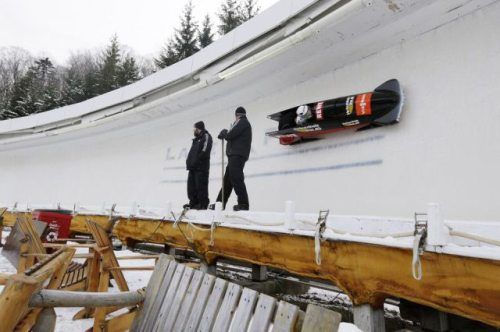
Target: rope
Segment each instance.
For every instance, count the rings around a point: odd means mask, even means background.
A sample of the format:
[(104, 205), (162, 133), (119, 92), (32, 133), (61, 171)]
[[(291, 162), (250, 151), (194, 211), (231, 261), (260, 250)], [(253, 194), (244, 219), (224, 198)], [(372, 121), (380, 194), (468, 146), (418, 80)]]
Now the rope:
[(174, 221), (173, 228), (178, 228), (178, 225), (180, 221), (182, 214), (182, 212), (178, 219), (177, 217), (176, 217), (173, 211), (171, 211), (171, 215), (173, 216)]
[(317, 265), (321, 265), (321, 243), (323, 230), (322, 228), (322, 224), (320, 223), (319, 222), (316, 226), (315, 237), (314, 242), (315, 240), (315, 261)]
[(422, 238), (424, 234), (422, 232), (418, 232), (420, 233), (415, 234), (413, 245), (413, 251), (412, 268), (412, 272), (414, 279), (419, 280), (421, 280), (422, 276), (422, 267), (420, 257), (420, 251), (421, 251), (420, 247)]
[(316, 222), (307, 220), (303, 220), (297, 219), (296, 221), (300, 222), (300, 223), (309, 225), (316, 226)]
[(144, 241), (145, 242), (146, 242), (152, 239), (152, 238), (156, 233), (164, 220), (163, 218), (162, 220), (158, 221), (158, 223), (155, 229)]
[(236, 215), (226, 215), (225, 218), (234, 219), (240, 219), (249, 222), (249, 223), (261, 226), (277, 226), (284, 225), (284, 222), (277, 222), (265, 223), (253, 220), (250, 219), (242, 216)]
[(200, 231), (208, 232), (212, 230), (209, 228), (203, 228), (196, 225), (191, 222), (192, 221), (187, 221), (188, 225), (195, 229), (195, 230)]
[[(391, 237), (396, 238), (409, 237), (414, 235), (414, 232), (412, 231), (396, 233), (355, 233), (341, 230), (330, 227), (326, 227), (335, 233), (343, 235), (348, 234), (355, 236), (368, 237), (382, 238)], [(297, 220), (298, 222), (309, 225), (314, 226), (317, 224), (313, 221), (303, 220)]]
[(215, 222), (213, 220), (211, 225), (210, 232), (210, 246), (213, 247), (215, 242), (215, 229), (217, 228), (218, 224), (218, 222)]
[(450, 226), (446, 226), (450, 229), (450, 235), (469, 239), (477, 241), (486, 243), (497, 246), (500, 246), (500, 241), (483, 237), (475, 234), (472, 234), (453, 230)]
[(396, 238), (409, 237), (414, 235), (414, 232), (412, 231), (397, 233), (378, 233), (380, 234), (374, 233), (354, 233), (340, 230), (329, 227), (327, 228), (331, 230), (334, 232), (342, 235), (347, 234), (353, 235), (354, 236), (382, 238), (391, 237)]

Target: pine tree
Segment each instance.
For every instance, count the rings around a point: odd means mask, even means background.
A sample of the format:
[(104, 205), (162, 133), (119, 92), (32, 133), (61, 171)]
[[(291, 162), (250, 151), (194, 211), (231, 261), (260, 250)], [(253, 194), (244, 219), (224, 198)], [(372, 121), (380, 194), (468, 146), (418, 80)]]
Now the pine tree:
[(242, 22), (248, 21), (250, 19), (257, 15), (260, 9), (260, 8), (257, 3), (257, 0), (245, 0), (243, 4), (242, 3), (240, 11), (240, 15)]
[(28, 71), (14, 86), (12, 96), (10, 103), (10, 117), (23, 116), (46, 111), (58, 107), (60, 103), (60, 89), (59, 82), (55, 68), (49, 58), (43, 58), (36, 61), (34, 65), (30, 67)]
[(117, 76), (117, 82), (120, 87), (130, 84), (136, 81), (140, 78), (139, 75), (139, 69), (133, 56), (127, 55), (119, 66)]
[(193, 6), (191, 1), (186, 4), (181, 21), (181, 25), (180, 29), (176, 29), (176, 33), (174, 37), (174, 43), (176, 51), (180, 60), (188, 57), (197, 52), (199, 49), (197, 45), (197, 40), (196, 36), (197, 30), (197, 24), (194, 20), (193, 13)]
[(207, 46), (213, 42), (214, 33), (212, 31), (212, 26), (209, 15), (207, 14), (204, 19), (203, 24), (202, 22), (202, 27), (198, 34), (198, 40), (200, 48), (203, 48)]
[(197, 45), (198, 41), (196, 37), (197, 30), (197, 26), (193, 16), (193, 6), (191, 2), (188, 2), (185, 7), (181, 20), (180, 28), (175, 30), (175, 34), (170, 40), (159, 56), (155, 61), (156, 65), (160, 68), (164, 68), (171, 65), (176, 62), (188, 57), (197, 52), (199, 49)]
[(117, 81), (119, 67), (120, 57), (120, 47), (117, 35), (114, 35), (111, 39), (110, 43), (102, 55), (101, 61), (99, 65), (100, 69), (99, 71), (98, 88), (98, 92), (101, 94), (115, 89), (119, 87)]
[(218, 14), (218, 16), (220, 23), (218, 27), (218, 31), (220, 35), (224, 35), (238, 26), (243, 22), (241, 15), (241, 8), (239, 4), (234, 0), (225, 0), (221, 5), (221, 10)]
[(68, 105), (80, 102), (86, 99), (85, 92), (85, 83), (83, 79), (79, 76), (75, 69), (70, 67), (67, 70), (65, 74), (63, 86), (62, 93), (61, 103), (64, 105)]
[(29, 67), (33, 65), (34, 59), (28, 51), (18, 47), (0, 47), (0, 120), (2, 120), (16, 115), (10, 111), (10, 101), (12, 98), (14, 84), (16, 84), (25, 74), (28, 71)]
[(68, 66), (63, 74), (63, 84), (61, 101), (63, 105), (67, 105), (77, 103), (93, 97), (97, 95), (99, 86), (98, 78), (100, 77), (99, 66), (94, 55), (87, 51), (74, 54), (72, 54), (69, 60)]
[(175, 49), (174, 42), (171, 38), (169, 41), (162, 51), (158, 58), (155, 58), (154, 61), (157, 67), (161, 69), (169, 66), (179, 61), (179, 58)]

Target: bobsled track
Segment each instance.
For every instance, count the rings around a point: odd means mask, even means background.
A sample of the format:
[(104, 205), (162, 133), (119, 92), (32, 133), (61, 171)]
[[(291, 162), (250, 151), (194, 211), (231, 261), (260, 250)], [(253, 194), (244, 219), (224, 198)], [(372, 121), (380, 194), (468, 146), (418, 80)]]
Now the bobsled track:
[[(224, 257), (281, 268), (290, 272), (335, 283), (358, 305), (380, 306), (386, 297), (395, 297), (500, 327), (500, 206), (498, 200), (500, 149), (499, 112), (500, 2), (491, 0), (283, 0), (191, 57), (131, 85), (81, 103), (35, 115), (0, 122), (0, 206), (9, 207), (5, 223), (10, 226), (19, 215), (37, 208), (67, 208), (75, 211), (71, 231), (85, 233), (84, 219), (106, 220), (110, 214), (118, 219), (112, 232), (126, 243), (151, 242), (191, 248), (209, 263)], [(251, 212), (190, 211), (173, 227), (187, 198), (185, 160), (191, 141), (193, 123), (202, 119), (214, 136), (232, 122), (235, 107), (244, 105), (253, 128), (252, 152), (245, 169)], [(280, 145), (278, 139), (264, 135), (277, 126), (267, 115), (302, 104), (365, 92), (394, 77), (402, 84), (405, 100), (399, 124), (360, 131), (342, 131), (312, 142), (288, 146)], [(221, 185), (221, 144), (215, 138), (211, 161), (210, 194), (213, 201)], [(324, 224), (317, 224), (319, 210), (330, 210)]]

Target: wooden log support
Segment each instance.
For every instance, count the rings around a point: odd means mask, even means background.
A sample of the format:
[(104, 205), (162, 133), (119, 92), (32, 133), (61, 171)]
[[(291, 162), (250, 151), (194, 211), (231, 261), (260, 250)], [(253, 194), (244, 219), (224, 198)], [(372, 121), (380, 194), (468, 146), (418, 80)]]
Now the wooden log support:
[(2, 243), (3, 233), (4, 223), (4, 219), (3, 215), (7, 212), (7, 208), (0, 208), (0, 247), (3, 247), (3, 241)]
[(139, 271), (154, 270), (155, 267), (153, 266), (149, 266), (129, 267), (125, 267), (117, 266), (119, 267), (114, 267), (106, 268), (106, 270), (111, 271), (119, 270), (122, 271)]
[(122, 332), (129, 331), (132, 324), (137, 314), (137, 310), (132, 310), (112, 318), (108, 321), (105, 322), (105, 328), (102, 330), (109, 332)]
[(4, 285), (6, 284), (8, 280), (11, 275), (6, 274), (2, 273), (0, 273), (0, 285)]
[(2, 330), (11, 331), (16, 328), (20, 331), (29, 331), (35, 323), (40, 311), (35, 309), (28, 314), (28, 304), (32, 294), (43, 285), (47, 283), (47, 287), (56, 287), (60, 281), (61, 271), (64, 267), (71, 259), (74, 253), (74, 249), (68, 248), (61, 248), (57, 252), (26, 270), (22, 273), (9, 277), (5, 287), (0, 296), (0, 322), (2, 322)]
[(50, 307), (102, 307), (119, 306), (123, 307), (136, 305), (144, 301), (145, 296), (143, 291), (133, 291), (114, 293), (86, 292), (80, 292), (44, 289), (33, 294), (29, 301), (29, 307), (41, 307), (45, 308)]
[[(221, 226), (217, 228), (217, 240), (213, 246), (210, 245), (210, 233), (192, 230), (192, 243), (188, 244), (178, 229), (173, 228), (173, 222), (169, 222), (135, 218), (121, 218), (119, 223), (115, 225), (113, 232), (124, 244), (145, 241), (186, 249), (194, 249), (211, 264), (218, 256), (281, 269), (301, 276), (330, 281), (341, 288), (349, 295), (355, 305), (370, 304), (376, 307), (380, 305), (386, 296), (397, 297), (442, 311), (477, 320), (500, 328), (500, 285), (494, 277), (500, 275), (500, 261), (425, 252), (421, 257), (423, 268), (425, 272), (424, 278), (419, 281), (413, 279), (410, 269), (412, 257), (411, 250), (345, 241), (326, 241), (320, 245), (323, 263), (319, 266), (314, 263), (314, 241), (312, 237), (238, 229)], [(73, 218), (71, 231), (89, 234), (85, 221), (91, 218), (103, 227), (109, 226), (109, 216), (87, 215), (78, 215)], [(31, 214), (6, 212), (4, 216), (5, 226), (12, 226), (17, 218), (21, 215), (31, 218)], [(401, 266), (399, 270), (394, 273), (394, 266)], [(445, 278), (450, 275), (458, 278)], [(183, 229), (190, 226), (182, 225)]]
[[(241, 229), (219, 226), (217, 230), (217, 240), (212, 247), (210, 243), (210, 233), (193, 230), (192, 243), (197, 252), (203, 255), (207, 262), (212, 262), (221, 257), (277, 268), (305, 277), (327, 280), (342, 289), (352, 300), (355, 305), (369, 304), (379, 308), (387, 296), (396, 297), (492, 325), (500, 328), (500, 284), (497, 277), (500, 273), (500, 261), (425, 252), (420, 258), (426, 275), (419, 281), (414, 279), (411, 272), (412, 250), (346, 241), (326, 241), (321, 243), (322, 265), (315, 264), (314, 237)], [(144, 219), (123, 219), (114, 227), (114, 234), (123, 241), (127, 239), (147, 239), (151, 242), (165, 244), (182, 248), (189, 248), (188, 244), (178, 229), (174, 228), (172, 222), (164, 222), (160, 224)], [(448, 278), (451, 274), (458, 278)]]
[(32, 215), (31, 212), (26, 212), (10, 211), (6, 211), (3, 216), (4, 220), (4, 227), (13, 227), (16, 222), (19, 218), (30, 220), (32, 219)]
[(28, 309), (28, 303), (32, 293), (38, 289), (40, 284), (36, 278), (18, 274), (19, 275), (12, 276), (7, 283), (0, 297), (0, 317), (0, 321), (2, 325), (2, 330), (7, 331), (13, 331), (17, 325), (26, 314)]
[[(94, 319), (93, 332), (100, 332), (104, 329), (105, 325), (105, 318), (107, 313), (106, 308), (110, 307), (101, 307), (96, 309), (94, 315)], [(108, 292), (109, 282), (110, 272), (106, 271), (101, 271), (100, 276), (98, 290), (100, 292)]]

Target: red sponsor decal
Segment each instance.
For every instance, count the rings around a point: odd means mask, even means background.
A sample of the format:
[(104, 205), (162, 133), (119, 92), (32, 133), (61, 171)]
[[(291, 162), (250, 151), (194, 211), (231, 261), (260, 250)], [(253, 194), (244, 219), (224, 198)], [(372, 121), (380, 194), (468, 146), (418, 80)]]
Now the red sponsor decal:
[(316, 119), (318, 120), (322, 120), (324, 119), (323, 112), (323, 106), (324, 102), (318, 102), (316, 106), (316, 111), (315, 109), (316, 115)]
[(359, 116), (365, 116), (370, 115), (372, 114), (371, 103), (371, 98), (373, 93), (366, 93), (358, 95), (357, 94), (355, 101), (355, 107), (356, 115)]

